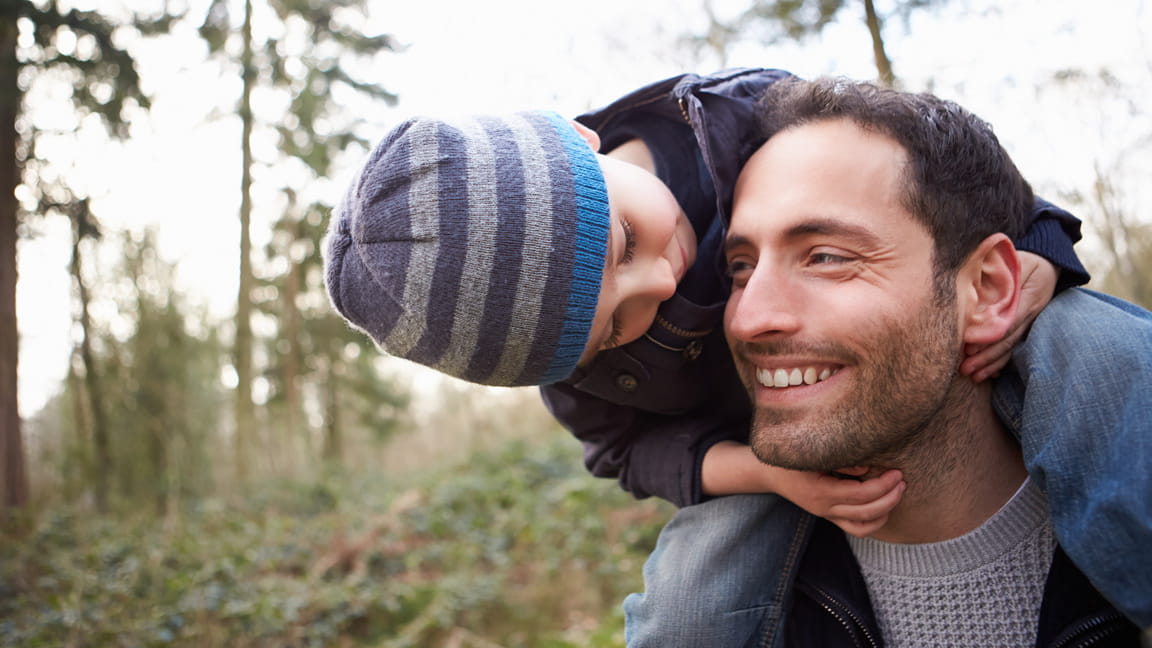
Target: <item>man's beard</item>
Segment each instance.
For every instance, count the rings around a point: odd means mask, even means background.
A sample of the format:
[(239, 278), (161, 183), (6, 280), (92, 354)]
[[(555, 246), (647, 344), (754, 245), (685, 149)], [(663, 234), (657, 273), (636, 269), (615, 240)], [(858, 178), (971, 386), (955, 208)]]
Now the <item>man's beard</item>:
[[(854, 389), (835, 404), (819, 411), (799, 411), (756, 406), (750, 440), (753, 452), (762, 462), (795, 470), (826, 472), (853, 466), (897, 465), (908, 456), (911, 446), (925, 442), (960, 412), (950, 412), (950, 404), (961, 400), (957, 369), (960, 347), (954, 302), (944, 306), (930, 299), (912, 321), (902, 318), (872, 322), (872, 329), (880, 332), (858, 348), (867, 349), (866, 358), (836, 343), (810, 346), (796, 343), (750, 343), (736, 346), (761, 354), (786, 354), (844, 360), (853, 366)], [(754, 369), (745, 364), (745, 381), (755, 381)]]

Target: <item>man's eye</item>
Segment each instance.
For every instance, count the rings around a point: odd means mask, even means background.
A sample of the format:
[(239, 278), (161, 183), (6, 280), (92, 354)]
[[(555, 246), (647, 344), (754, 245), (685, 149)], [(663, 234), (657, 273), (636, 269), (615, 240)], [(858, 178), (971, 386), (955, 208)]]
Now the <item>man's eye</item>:
[(809, 258), (809, 262), (814, 265), (829, 264), (842, 264), (852, 261), (847, 257), (829, 253), (820, 252), (822, 253), (813, 253)]
[(737, 258), (728, 262), (727, 267), (727, 273), (730, 279), (736, 282), (746, 281), (755, 268), (754, 264), (744, 259)]
[(749, 271), (754, 267), (751, 263), (745, 260), (739, 259), (728, 261), (727, 270), (729, 275), (733, 275)]

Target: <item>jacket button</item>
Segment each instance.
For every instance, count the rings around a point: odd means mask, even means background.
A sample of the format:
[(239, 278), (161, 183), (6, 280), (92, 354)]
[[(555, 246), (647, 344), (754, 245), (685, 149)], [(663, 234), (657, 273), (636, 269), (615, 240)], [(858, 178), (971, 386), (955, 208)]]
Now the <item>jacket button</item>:
[(632, 374), (626, 373), (622, 373), (616, 377), (615, 381), (618, 388), (623, 391), (630, 393), (635, 391), (638, 386), (638, 381)]

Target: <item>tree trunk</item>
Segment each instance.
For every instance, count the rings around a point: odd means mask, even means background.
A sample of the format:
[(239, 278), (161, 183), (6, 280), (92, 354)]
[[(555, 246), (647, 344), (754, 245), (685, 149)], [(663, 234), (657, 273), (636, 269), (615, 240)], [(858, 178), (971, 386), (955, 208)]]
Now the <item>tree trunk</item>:
[(873, 0), (865, 0), (866, 23), (872, 40), (874, 58), (879, 80), (882, 84), (888, 87), (895, 87), (895, 77), (890, 59), (886, 53), (882, 33), (883, 24), (876, 10)]
[(337, 363), (341, 361), (338, 349), (328, 357), (326, 382), (327, 392), (327, 406), (324, 442), (322, 451), (324, 463), (330, 467), (339, 465), (342, 461), (342, 440), (341, 423), (339, 415), (340, 410), (338, 402), (339, 396)]
[[(284, 322), (282, 335), (287, 344), (287, 350), (283, 364), (283, 378), (285, 417), (284, 442), (279, 445), (285, 448), (294, 448), (301, 428), (300, 422), (302, 410), (298, 386), (300, 369), (298, 360), (301, 356), (300, 345), (300, 317), (296, 302), (299, 294), (300, 272), (301, 265), (289, 255), (289, 270), (285, 283), (282, 305)], [(285, 458), (286, 463), (294, 464), (290, 451)], [(301, 235), (299, 224), (294, 238), (298, 241)]]
[(241, 482), (246, 481), (254, 436), (254, 409), (252, 397), (252, 343), (251, 320), (252, 309), (251, 294), (253, 279), (252, 273), (250, 228), (251, 224), (252, 146), (253, 118), (251, 106), (251, 93), (256, 80), (252, 38), (252, 1), (246, 0), (244, 21), (242, 29), (243, 50), (241, 62), (242, 74), (242, 94), (239, 110), (242, 126), (242, 173), (241, 180), (239, 281), (234, 348), (234, 358), (237, 380), (235, 411), (235, 448), (236, 476)]
[(86, 395), (76, 370), (77, 349), (73, 349), (69, 362), (66, 378), (67, 392), (69, 394), (73, 417), (72, 426), (75, 437), (74, 444), (75, 451), (69, 451), (64, 455), (76, 459), (59, 462), (59, 482), (64, 485), (63, 495), (66, 501), (71, 501), (87, 492), (91, 482), (90, 476), (92, 465), (89, 454), (90, 424), (84, 399)]
[(1142, 229), (1126, 211), (1118, 187), (1097, 164), (1094, 169), (1096, 178), (1093, 184), (1092, 200), (1100, 217), (1089, 220), (1112, 260), (1112, 269), (1105, 278), (1105, 290), (1121, 298), (1146, 306), (1151, 301), (1146, 279), (1147, 275), (1139, 260), (1146, 249), (1145, 239), (1141, 234)]
[(73, 232), (73, 252), (71, 268), (80, 302), (79, 322), (81, 327), (82, 337), (80, 345), (80, 354), (85, 372), (85, 388), (88, 398), (94, 454), (93, 471), (94, 502), (98, 512), (106, 512), (108, 499), (108, 477), (114, 471), (104, 407), (103, 395), (91, 344), (92, 328), (89, 310), (89, 295), (82, 271), (81, 245), (82, 239), (80, 218), (75, 216), (72, 220)]
[(167, 458), (167, 440), (166, 435), (169, 431), (162, 418), (162, 414), (157, 413), (149, 422), (148, 427), (149, 432), (148, 449), (149, 462), (151, 462), (153, 483), (153, 505), (157, 517), (163, 518), (167, 512), (169, 480)]
[(28, 501), (28, 484), (18, 403), (18, 343), (16, 303), (17, 261), (16, 253), (18, 204), (14, 194), (20, 175), (17, 153), (16, 119), (22, 98), (17, 80), (19, 68), (17, 56), (17, 14), (15, 2), (0, 2), (0, 490), (0, 510), (22, 509)]

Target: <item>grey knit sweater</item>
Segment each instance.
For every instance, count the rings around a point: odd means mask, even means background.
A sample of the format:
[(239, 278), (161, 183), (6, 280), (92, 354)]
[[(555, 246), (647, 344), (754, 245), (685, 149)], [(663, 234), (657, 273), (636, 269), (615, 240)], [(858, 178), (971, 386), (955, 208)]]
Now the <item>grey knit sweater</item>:
[(1045, 580), (1053, 557), (1056, 542), (1042, 492), (1028, 479), (1002, 509), (974, 531), (947, 541), (922, 544), (893, 544), (872, 539), (848, 537), (851, 547), (860, 564), (886, 645), (895, 648), (934, 646), (966, 647), (1029, 647), (1034, 645)]

